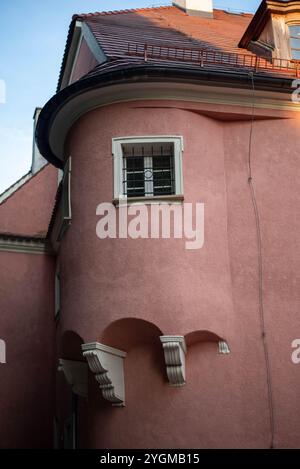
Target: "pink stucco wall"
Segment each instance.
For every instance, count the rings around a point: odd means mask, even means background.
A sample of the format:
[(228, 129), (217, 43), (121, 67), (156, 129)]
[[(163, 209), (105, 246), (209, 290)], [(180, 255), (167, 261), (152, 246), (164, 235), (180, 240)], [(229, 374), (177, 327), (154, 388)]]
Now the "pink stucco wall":
[(0, 365), (1, 387), (0, 412), (1, 417), (0, 436), (0, 448), (51, 448), (53, 439), (54, 391), (54, 291), (54, 261), (52, 257), (46, 256), (16, 253), (0, 252), (0, 338), (6, 342), (7, 352), (7, 364)]
[[(235, 121), (222, 107), (167, 103), (147, 103), (117, 104), (93, 111), (81, 118), (69, 135), (68, 152), (72, 157), (72, 188), (73, 222), (62, 243), (60, 258), (62, 274), (62, 308), (61, 333), (72, 331), (82, 337), (83, 342), (99, 341), (128, 351), (125, 364), (126, 388), (126, 408), (115, 410), (102, 400), (100, 392), (94, 380), (90, 380), (89, 421), (89, 444), (93, 447), (270, 447), (270, 430), (266, 370), (258, 301), (258, 254), (256, 225), (248, 184), (247, 161), (249, 141), (249, 122), (243, 121), (251, 111), (240, 109), (241, 114)], [(252, 163), (254, 184), (261, 220), (264, 282), (263, 291), (267, 335), (270, 357), (275, 424), (275, 447), (299, 447), (299, 421), (300, 405), (296, 394), (300, 384), (300, 369), (291, 363), (291, 342), (299, 332), (299, 286), (300, 249), (297, 237), (300, 228), (297, 216), (297, 181), (299, 177), (299, 154), (297, 144), (300, 122), (295, 113), (290, 115), (290, 120), (270, 120), (271, 116), (281, 117), (281, 112), (267, 111), (263, 120), (255, 121)], [(185, 251), (184, 240), (99, 240), (96, 235), (96, 206), (102, 202), (110, 202), (113, 197), (113, 169), (111, 138), (131, 135), (183, 135), (185, 146), (183, 161), (184, 189), (185, 202), (205, 202), (205, 246), (199, 251)], [(157, 338), (161, 334), (186, 335), (189, 346), (187, 358), (187, 385), (182, 389), (171, 389), (167, 383), (161, 346)], [(191, 334), (196, 331), (210, 331), (228, 341), (231, 351), (229, 356), (218, 355), (216, 343)], [(132, 319), (118, 323), (123, 317)]]
[(58, 174), (57, 169), (50, 165), (47, 165), (39, 172), (21, 187), (10, 197), (0, 205), (0, 233), (6, 233), (33, 236), (44, 236), (47, 232), (54, 204), (56, 191), (58, 186)]
[[(299, 417), (300, 411), (298, 398), (300, 367), (291, 362), (291, 342), (300, 336), (299, 306), (300, 266), (299, 221), (298, 210), (300, 199), (297, 187), (300, 174), (299, 154), (298, 149), (300, 122), (299, 116), (291, 115), (289, 120), (259, 122), (254, 125), (252, 166), (254, 186), (259, 210), (262, 240), (263, 296), (267, 337), (270, 353), (270, 364), (273, 388), (275, 427), (275, 444), (282, 447), (299, 447)], [(258, 318), (257, 291), (257, 246), (254, 240), (254, 230), (253, 211), (245, 178), (245, 154), (247, 154), (247, 141), (249, 126), (245, 125), (229, 124), (225, 130), (225, 158), (227, 171), (228, 203), (228, 234), (235, 308), (241, 319), (241, 341), (246, 334), (252, 348), (254, 334), (259, 338), (260, 330), (250, 333), (245, 317), (250, 321), (249, 311)], [(250, 370), (253, 378), (257, 371), (253, 364)]]
[(71, 83), (76, 81), (86, 74), (96, 66), (98, 62), (88, 46), (86, 41), (83, 39), (79, 50), (78, 55), (73, 71), (71, 79)]
[[(55, 258), (47, 255), (18, 253), (1, 251), (0, 259), (0, 338), (6, 342), (7, 352), (7, 363), (0, 366), (1, 393), (0, 406), (1, 423), (0, 432), (0, 448), (51, 448), (53, 442), (54, 391), (55, 366), (54, 353), (54, 286)], [(54, 204), (54, 200), (57, 189), (58, 170), (48, 165), (38, 173), (0, 205), (0, 233), (10, 233), (15, 235), (42, 236), (46, 234)]]

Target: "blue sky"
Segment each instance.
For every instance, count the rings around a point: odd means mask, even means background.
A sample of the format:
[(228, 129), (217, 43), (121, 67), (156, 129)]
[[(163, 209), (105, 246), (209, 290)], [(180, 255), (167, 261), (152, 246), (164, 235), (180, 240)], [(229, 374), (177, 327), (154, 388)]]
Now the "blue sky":
[[(32, 119), (35, 107), (44, 105), (55, 91), (69, 24), (73, 13), (89, 12), (143, 7), (171, 3), (166, 1), (148, 0), (112, 0), (108, 2), (97, 0), (46, 0), (38, 2), (37, 0), (0, 0), (0, 37), (1, 51), (0, 74), (0, 193), (30, 170), (32, 149)], [(214, 0), (215, 7), (242, 11), (255, 11), (261, 0)], [(6, 88), (6, 102), (2, 104), (1, 93), (1, 87), (4, 81)]]

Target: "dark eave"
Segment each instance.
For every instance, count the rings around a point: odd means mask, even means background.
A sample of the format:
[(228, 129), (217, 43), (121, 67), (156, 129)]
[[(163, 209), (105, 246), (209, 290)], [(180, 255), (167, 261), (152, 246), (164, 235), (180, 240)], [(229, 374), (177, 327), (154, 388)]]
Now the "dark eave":
[[(197, 67), (172, 66), (154, 65), (149, 62), (141, 64), (129, 64), (113, 71), (106, 71), (105, 73), (88, 76), (63, 89), (50, 99), (41, 112), (36, 129), (36, 139), (38, 147), (42, 155), (50, 162), (58, 168), (63, 168), (63, 164), (59, 157), (53, 153), (49, 143), (49, 139), (51, 128), (57, 114), (64, 106), (68, 102), (77, 96), (84, 94), (85, 92), (118, 84), (125, 84), (137, 82), (176, 82), (228, 87), (247, 89), (251, 88), (251, 82), (249, 72), (243, 71), (235, 71), (207, 70)], [(290, 93), (291, 87), (291, 79), (267, 74), (259, 73), (254, 73), (254, 78), (256, 89)]]
[(41, 244), (45, 244), (46, 240), (46, 238), (38, 236), (32, 236), (19, 234), (7, 233), (0, 233), (0, 239), (5, 240), (18, 241), (33, 242)]

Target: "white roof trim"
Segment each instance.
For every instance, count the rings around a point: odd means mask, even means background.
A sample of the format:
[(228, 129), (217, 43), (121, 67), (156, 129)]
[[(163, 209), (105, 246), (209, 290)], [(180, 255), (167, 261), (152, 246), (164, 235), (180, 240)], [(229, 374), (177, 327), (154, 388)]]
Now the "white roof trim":
[(29, 180), (32, 178), (32, 174), (31, 171), (30, 171), (15, 183), (6, 190), (1, 194), (0, 195), (0, 205), (3, 203), (20, 188)]
[(26, 183), (41, 172), (49, 163), (45, 160), (45, 164), (41, 167), (34, 173), (31, 170), (20, 179), (17, 181), (1, 194), (0, 195), (0, 205), (3, 203), (22, 187)]
[(99, 63), (104, 63), (107, 59), (104, 53), (93, 34), (88, 25), (80, 21), (76, 21), (75, 28), (68, 55), (66, 64), (63, 73), (63, 77), (60, 89), (62, 89), (69, 85), (72, 81), (73, 74), (79, 54), (83, 38), (85, 40), (91, 52)]
[(69, 85), (71, 74), (73, 69), (74, 61), (76, 57), (78, 49), (78, 45), (79, 45), (82, 34), (82, 24), (80, 21), (76, 21), (75, 27), (73, 35), (66, 62), (63, 72), (62, 81), (61, 80), (60, 90), (64, 88)]
[(82, 26), (82, 33), (85, 40), (90, 50), (95, 57), (98, 61), (100, 63), (104, 63), (107, 59), (107, 58), (103, 50), (99, 44), (90, 28), (87, 24), (83, 23)]

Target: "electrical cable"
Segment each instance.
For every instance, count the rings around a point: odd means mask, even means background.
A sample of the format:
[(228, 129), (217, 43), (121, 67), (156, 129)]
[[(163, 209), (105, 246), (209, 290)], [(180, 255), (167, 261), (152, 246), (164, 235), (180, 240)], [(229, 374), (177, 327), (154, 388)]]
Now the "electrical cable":
[(266, 373), (268, 393), (268, 400), (270, 419), (271, 438), (270, 447), (272, 449), (274, 448), (275, 432), (274, 409), (272, 380), (269, 355), (265, 319), (263, 289), (263, 265), (262, 244), (261, 227), (259, 211), (254, 188), (252, 173), (252, 157), (253, 135), (255, 115), (255, 90), (254, 75), (251, 71), (249, 74), (251, 80), (252, 96), (252, 112), (249, 138), (248, 157), (248, 182), (255, 216), (258, 253), (259, 281), (259, 310), (261, 326), (263, 346), (266, 366)]

